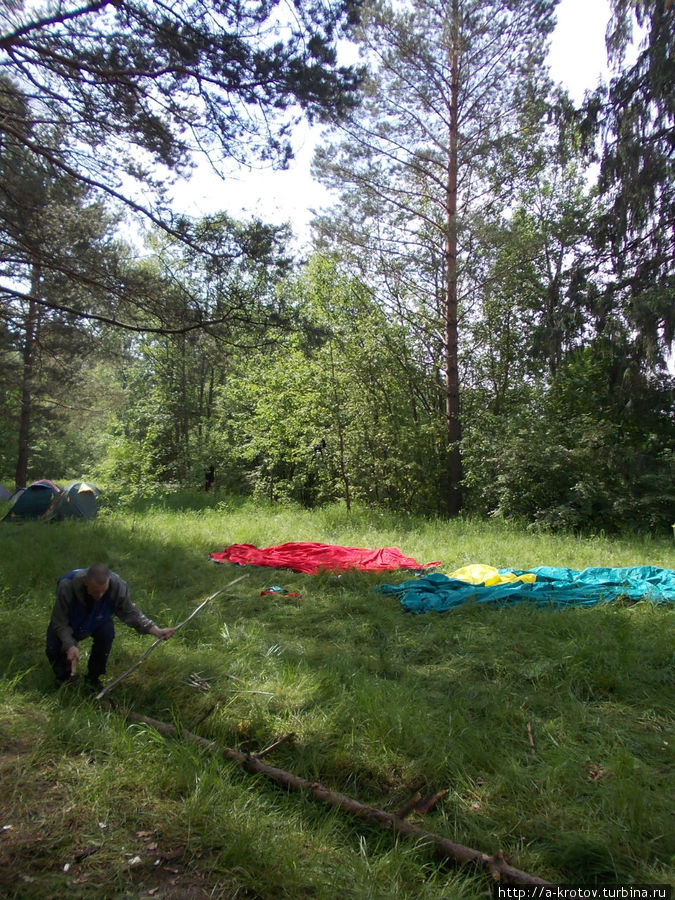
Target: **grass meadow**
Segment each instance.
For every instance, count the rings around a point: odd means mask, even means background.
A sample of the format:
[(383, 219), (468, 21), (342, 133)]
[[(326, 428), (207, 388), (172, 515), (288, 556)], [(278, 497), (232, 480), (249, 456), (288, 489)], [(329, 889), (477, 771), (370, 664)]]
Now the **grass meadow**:
[[(255, 753), (293, 732), (265, 761), (389, 812), (395, 812), (415, 793), (448, 792), (429, 813), (411, 813), (408, 821), (487, 854), (502, 852), (511, 865), (552, 882), (570, 884), (673, 883), (673, 608), (647, 602), (565, 610), (470, 605), (445, 614), (412, 615), (375, 588), (410, 576), (354, 573), (314, 576), (213, 564), (207, 554), (236, 542), (270, 545), (290, 540), (310, 540), (364, 547), (396, 546), (422, 563), (441, 559), (444, 573), (471, 562), (526, 569), (541, 564), (575, 567), (646, 564), (675, 569), (674, 541), (641, 537), (581, 537), (531, 533), (496, 522), (425, 520), (336, 506), (317, 511), (257, 504), (212, 495), (176, 494), (150, 501), (110, 505), (94, 522), (0, 524), (0, 895), (10, 898), (444, 898), (476, 900), (493, 896), (488, 875), (437, 860), (424, 845), (391, 834), (242, 770), (225, 756), (180, 737), (183, 728), (224, 746)], [(111, 704), (97, 702), (81, 688), (55, 690), (43, 646), (58, 575), (96, 561), (104, 561), (130, 584), (133, 600), (161, 626), (179, 623), (208, 595), (245, 572), (249, 576), (209, 605), (111, 692)], [(119, 624), (106, 678), (113, 679), (139, 658), (153, 641)], [(125, 718), (124, 709), (172, 723), (180, 736), (169, 738)], [(260, 595), (274, 584), (300, 596)]]

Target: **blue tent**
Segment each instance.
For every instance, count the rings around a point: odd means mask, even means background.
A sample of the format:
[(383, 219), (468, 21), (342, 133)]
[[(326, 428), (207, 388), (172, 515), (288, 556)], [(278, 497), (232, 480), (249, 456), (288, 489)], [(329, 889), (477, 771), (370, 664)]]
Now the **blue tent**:
[(85, 482), (78, 481), (67, 485), (52, 502), (42, 517), (46, 521), (60, 521), (67, 518), (92, 519), (96, 517), (98, 510), (97, 500), (101, 492), (98, 488)]
[(37, 519), (44, 514), (60, 491), (57, 485), (45, 478), (34, 482), (16, 494), (14, 501), (2, 521), (22, 521), (28, 519)]

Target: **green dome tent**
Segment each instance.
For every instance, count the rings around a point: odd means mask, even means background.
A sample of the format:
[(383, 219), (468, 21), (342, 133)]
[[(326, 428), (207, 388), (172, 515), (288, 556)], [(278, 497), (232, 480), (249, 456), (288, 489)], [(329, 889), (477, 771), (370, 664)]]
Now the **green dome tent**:
[(14, 501), (2, 521), (19, 521), (29, 519), (39, 519), (49, 507), (54, 498), (58, 496), (60, 490), (57, 485), (46, 479), (32, 482), (26, 488), (16, 492)]
[(43, 521), (60, 521), (67, 518), (73, 518), (92, 519), (96, 517), (98, 509), (98, 498), (101, 492), (98, 488), (82, 481), (77, 481), (66, 486), (53, 501), (42, 517)]

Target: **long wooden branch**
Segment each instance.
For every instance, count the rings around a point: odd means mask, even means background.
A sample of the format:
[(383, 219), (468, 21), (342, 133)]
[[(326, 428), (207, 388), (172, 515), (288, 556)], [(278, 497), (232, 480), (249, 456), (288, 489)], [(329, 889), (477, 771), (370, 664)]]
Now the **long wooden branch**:
[(97, 12), (111, 3), (111, 0), (98, 0), (71, 11), (31, 21), (4, 35), (0, 39), (0, 48), (7, 50), (18, 40), (23, 38), (32, 31), (44, 30), (53, 25), (59, 25), (81, 16)]
[[(201, 329), (205, 329), (228, 322), (244, 322), (244, 317), (235, 316), (230, 310), (227, 315), (212, 318), (202, 318), (188, 324), (178, 327), (161, 326), (153, 327), (146, 325), (123, 321), (114, 317), (78, 309), (70, 306), (44, 299), (34, 294), (16, 290), (3, 284), (0, 288), (0, 296), (35, 303), (45, 309), (68, 314), (82, 320), (106, 324), (129, 332), (165, 335), (183, 335)], [(259, 326), (266, 325), (266, 322), (247, 319), (248, 323)]]
[[(158, 638), (136, 662), (107, 685), (96, 695), (95, 699), (99, 700), (103, 697), (137, 668), (139, 667), (156, 647), (165, 642), (166, 638)], [(189, 616), (175, 627), (174, 632), (183, 627), (207, 605), (213, 599), (223, 593), (234, 584), (248, 577), (247, 573), (230, 582), (224, 587), (205, 599), (200, 605), (195, 608)]]
[(499, 855), (491, 856), (450, 840), (440, 835), (426, 831), (396, 815), (374, 807), (367, 806), (348, 796), (328, 789), (319, 783), (310, 781), (285, 770), (268, 765), (256, 756), (247, 754), (228, 747), (221, 748), (214, 742), (169, 724), (150, 717), (127, 711), (125, 715), (131, 721), (148, 725), (164, 735), (184, 737), (210, 750), (222, 751), (227, 758), (237, 763), (249, 773), (261, 775), (289, 790), (307, 792), (318, 800), (382, 828), (412, 839), (432, 848), (436, 855), (462, 865), (474, 865), (488, 872), (494, 881), (509, 884), (546, 886), (550, 883), (511, 866)]

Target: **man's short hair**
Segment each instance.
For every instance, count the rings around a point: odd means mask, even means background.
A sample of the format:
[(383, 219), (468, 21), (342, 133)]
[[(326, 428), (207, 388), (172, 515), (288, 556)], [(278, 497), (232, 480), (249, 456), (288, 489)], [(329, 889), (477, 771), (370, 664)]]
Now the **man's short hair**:
[(87, 568), (85, 575), (85, 580), (89, 583), (100, 585), (104, 585), (110, 577), (110, 571), (108, 567), (100, 563), (96, 563)]

